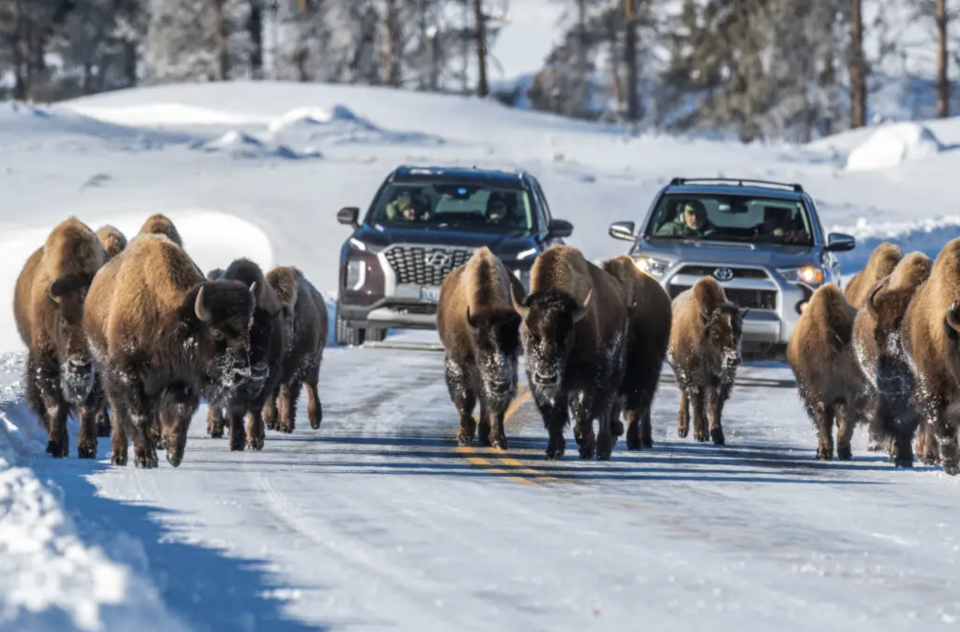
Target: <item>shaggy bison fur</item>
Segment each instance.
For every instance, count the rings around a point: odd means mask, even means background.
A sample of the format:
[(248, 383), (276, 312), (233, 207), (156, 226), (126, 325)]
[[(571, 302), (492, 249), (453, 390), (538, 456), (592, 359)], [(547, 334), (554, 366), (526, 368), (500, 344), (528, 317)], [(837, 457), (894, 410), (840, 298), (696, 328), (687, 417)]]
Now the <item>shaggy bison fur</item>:
[(295, 426), (296, 406), (302, 386), (306, 385), (308, 396), (308, 419), (313, 429), (319, 429), (322, 421), (322, 407), (318, 392), (319, 373), (327, 337), (329, 317), (324, 299), (318, 290), (307, 280), (299, 269), (289, 266), (274, 268), (267, 275), (266, 279), (276, 293), (282, 306), (285, 346), (278, 385), (267, 399), (263, 411), (263, 419), (268, 429), (278, 429), (284, 433), (293, 433)]
[(138, 235), (144, 235), (149, 234), (166, 236), (178, 246), (183, 249), (183, 241), (174, 223), (165, 215), (158, 213), (147, 218), (138, 233)]
[[(265, 434), (262, 410), (267, 399), (276, 388), (280, 378), (280, 367), (285, 347), (282, 305), (272, 286), (266, 282), (263, 272), (257, 264), (245, 258), (234, 260), (225, 270), (216, 269), (207, 274), (209, 279), (225, 279), (238, 281), (254, 289), (256, 304), (250, 336), (250, 351), (251, 379), (237, 390), (226, 392), (226, 398), (208, 406), (208, 433), (213, 437), (222, 437), (225, 421), (230, 424), (230, 450), (241, 451), (248, 445), (252, 450), (261, 450), (264, 444)], [(242, 424), (245, 415), (249, 423), (245, 432)]]
[(519, 335), (520, 317), (514, 309), (511, 300), (511, 285), (518, 294), (525, 292), (522, 285), (487, 247), (480, 247), (466, 264), (455, 269), (447, 276), (442, 285), (437, 315), (439, 335), (445, 350), (445, 376), (449, 394), (460, 415), (459, 445), (467, 445), (472, 441), (477, 429), (472, 413), (479, 399), (480, 407), (479, 438), (481, 443), (506, 450), (506, 439), (503, 425), (505, 413), (516, 393), (518, 358), (520, 347)]
[[(619, 401), (616, 409), (622, 409), (627, 423), (627, 450), (649, 449), (653, 447), (651, 418), (651, 408), (658, 385), (669, 342), (672, 323), (671, 302), (668, 294), (654, 278), (638, 269), (633, 259), (625, 254), (603, 262), (603, 269), (617, 279), (626, 297), (629, 323), (625, 374), (619, 393)], [(614, 416), (614, 426), (618, 424), (619, 411)]]
[(860, 309), (864, 301), (870, 294), (880, 280), (890, 275), (903, 257), (903, 251), (897, 246), (888, 242), (883, 242), (874, 249), (865, 267), (849, 281), (844, 291), (844, 297), (851, 306)]
[(960, 447), (957, 440), (957, 432), (960, 421), (960, 238), (951, 241), (943, 248), (934, 263), (929, 277), (916, 292), (907, 309), (901, 328), (901, 340), (905, 356), (916, 381), (914, 399), (925, 422), (930, 424), (939, 444), (941, 461), (945, 472), (951, 475), (960, 474)]
[(825, 284), (815, 291), (797, 323), (787, 349), (787, 360), (796, 377), (798, 392), (808, 415), (818, 429), (819, 436), (817, 458), (823, 460), (832, 460), (834, 453), (833, 425), (838, 424), (836, 452), (840, 460), (852, 460), (851, 441), (856, 423), (864, 421), (863, 412), (870, 408), (871, 391), (859, 368), (852, 342), (854, 322), (857, 312), (846, 300), (837, 285)]
[[(514, 309), (522, 316), (521, 337), (532, 394), (550, 436), (546, 452), (549, 459), (561, 459), (565, 451), (564, 428), (568, 423), (571, 410), (575, 419), (574, 432), (582, 459), (609, 459), (616, 441), (612, 418), (616, 398), (625, 373), (628, 319), (625, 297), (615, 278), (596, 265), (587, 261), (579, 250), (569, 246), (559, 245), (550, 248), (537, 257), (532, 268), (530, 294), (522, 299), (516, 290), (511, 290)], [(599, 433), (594, 436), (593, 419), (599, 419)]]
[[(881, 280), (864, 301), (854, 323), (853, 345), (858, 363), (868, 383), (877, 394), (871, 424), (871, 434), (890, 440), (891, 458), (897, 465), (910, 467), (913, 463), (912, 440), (920, 419), (911, 402), (915, 384), (901, 344), (901, 326), (910, 302), (931, 273), (933, 261), (923, 253), (915, 252), (904, 257), (889, 276)], [(931, 446), (922, 437), (920, 441), (925, 461), (936, 460), (935, 445)]]
[(107, 224), (99, 228), (96, 232), (106, 255), (106, 260), (110, 260), (125, 248), (127, 244), (127, 240), (124, 234), (114, 226)]
[(112, 463), (126, 465), (129, 433), (133, 438), (136, 467), (150, 468), (158, 466), (152, 427), (159, 424), (169, 463), (176, 467), (182, 462), (189, 423), (201, 397), (212, 399), (222, 395), (222, 389), (240, 388), (250, 377), (249, 353), (251, 324), (254, 316), (254, 299), (250, 286), (237, 280), (206, 280), (190, 257), (165, 235), (140, 234), (120, 254), (104, 266), (91, 285), (83, 321), (114, 415)]
[(84, 333), (83, 324), (84, 305), (92, 280), (105, 262), (103, 247), (93, 230), (73, 216), (55, 226), (44, 243), (28, 258), (17, 280), (13, 308), (19, 334), (28, 351), (24, 380), (27, 404), (39, 417), (48, 434), (47, 452), (56, 457), (69, 456), (67, 425), (68, 412), (73, 409), (80, 418), (78, 458), (95, 458), (97, 445), (97, 414), (102, 411), (103, 394)]
[[(684, 438), (689, 434), (691, 404), (693, 408), (694, 438), (703, 443), (711, 438), (716, 445), (725, 445), (721, 419), (723, 407), (730, 395), (742, 357), (741, 348), (743, 319), (749, 309), (741, 309), (727, 300), (722, 287), (712, 278), (706, 277), (697, 281), (694, 286), (677, 296), (672, 303), (672, 322), (667, 358), (674, 371), (680, 392), (680, 407), (678, 415), (678, 436)], [(710, 421), (709, 434), (705, 409), (709, 412)]]

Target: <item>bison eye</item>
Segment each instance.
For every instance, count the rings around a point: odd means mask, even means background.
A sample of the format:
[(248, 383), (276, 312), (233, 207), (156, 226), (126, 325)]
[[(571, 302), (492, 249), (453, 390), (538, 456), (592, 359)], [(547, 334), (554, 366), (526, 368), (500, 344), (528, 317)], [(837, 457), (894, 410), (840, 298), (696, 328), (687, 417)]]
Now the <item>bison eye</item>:
[(221, 341), (224, 339), (224, 335), (222, 331), (218, 330), (214, 329), (216, 330), (212, 330), (212, 335), (215, 341)]

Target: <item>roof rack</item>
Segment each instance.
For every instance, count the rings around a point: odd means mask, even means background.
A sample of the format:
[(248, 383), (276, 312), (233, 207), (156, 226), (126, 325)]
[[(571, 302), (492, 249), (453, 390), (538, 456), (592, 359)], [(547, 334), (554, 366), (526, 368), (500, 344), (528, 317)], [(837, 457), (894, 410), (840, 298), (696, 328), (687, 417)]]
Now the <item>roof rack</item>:
[(721, 177), (705, 178), (692, 178), (674, 177), (670, 182), (670, 186), (697, 183), (707, 183), (711, 182), (724, 183), (736, 183), (741, 186), (752, 184), (759, 184), (768, 187), (776, 187), (785, 188), (800, 193), (804, 192), (803, 187), (797, 183), (787, 183), (745, 178), (725, 178)]

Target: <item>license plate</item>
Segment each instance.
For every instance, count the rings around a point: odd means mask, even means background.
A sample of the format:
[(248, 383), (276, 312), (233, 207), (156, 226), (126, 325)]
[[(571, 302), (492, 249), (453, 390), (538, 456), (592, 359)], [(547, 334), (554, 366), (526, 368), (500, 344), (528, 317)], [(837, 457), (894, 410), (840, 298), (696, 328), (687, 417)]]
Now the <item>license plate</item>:
[(441, 288), (434, 286), (422, 286), (420, 292), (420, 300), (433, 303), (438, 303), (439, 301)]

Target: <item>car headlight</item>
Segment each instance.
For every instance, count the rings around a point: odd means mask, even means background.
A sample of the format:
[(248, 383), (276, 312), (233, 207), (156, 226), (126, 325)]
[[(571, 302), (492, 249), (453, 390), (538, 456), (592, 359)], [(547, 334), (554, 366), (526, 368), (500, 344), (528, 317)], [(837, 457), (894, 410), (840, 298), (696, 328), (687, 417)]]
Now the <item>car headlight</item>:
[(363, 287), (366, 280), (366, 262), (358, 259), (350, 259), (347, 263), (346, 287), (355, 291)]
[(670, 262), (663, 260), (650, 257), (639, 257), (635, 259), (635, 263), (638, 269), (655, 277), (659, 277), (663, 275), (670, 266)]
[(821, 267), (812, 265), (800, 267), (778, 269), (777, 272), (789, 283), (795, 284), (801, 282), (814, 286), (820, 285), (824, 280), (825, 276), (824, 271)]

